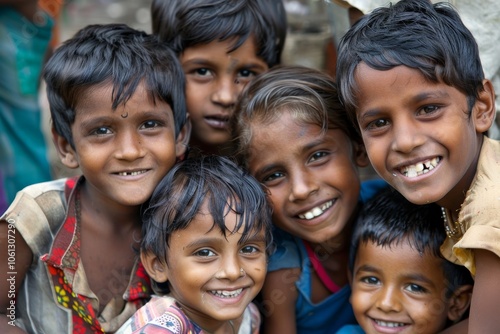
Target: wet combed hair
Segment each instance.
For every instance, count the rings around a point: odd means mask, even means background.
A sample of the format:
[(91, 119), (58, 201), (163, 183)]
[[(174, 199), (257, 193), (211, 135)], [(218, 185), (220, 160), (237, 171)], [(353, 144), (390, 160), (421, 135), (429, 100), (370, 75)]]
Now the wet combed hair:
[(358, 217), (353, 234), (350, 255), (350, 270), (353, 271), (356, 254), (360, 244), (370, 242), (382, 247), (388, 247), (405, 244), (409, 244), (414, 250), (422, 254), (426, 252), (431, 255), (441, 259), (443, 272), (446, 279), (448, 288), (446, 296), (450, 297), (457, 288), (464, 285), (473, 285), (473, 279), (467, 268), (453, 263), (447, 260), (441, 255), (440, 248), (446, 237), (442, 215), (440, 207), (436, 204), (416, 205), (405, 199), (402, 195), (392, 188), (388, 187), (376, 195), (364, 205)]
[(209, 43), (215, 41), (224, 41), (235, 38), (235, 42), (230, 51), (237, 49), (251, 36), (255, 38), (257, 49), (257, 56), (262, 59), (271, 67), (280, 63), (287, 30), (286, 12), (282, 0), (154, 0), (151, 7), (153, 33), (158, 34), (160, 39), (170, 44), (179, 56), (186, 49), (196, 45)]
[[(205, 203), (208, 205), (208, 210), (214, 222), (213, 228), (218, 228), (223, 235), (231, 234), (243, 227), (243, 231), (240, 243), (244, 242), (250, 237), (264, 230), (266, 243), (268, 252), (272, 242), (271, 227), (271, 208), (267, 200), (267, 196), (258, 181), (228, 158), (214, 155), (189, 158), (173, 167), (157, 186), (143, 214), (143, 219), (141, 251), (153, 254), (163, 263), (167, 263), (167, 255), (170, 237), (175, 231), (187, 228), (190, 223), (199, 213)], [(229, 211), (235, 212), (238, 216), (238, 222), (233, 231), (226, 229), (225, 218)]]
[(356, 123), (355, 110), (357, 106), (357, 87), (355, 79), (356, 67), (362, 62), (376, 70), (388, 70), (400, 65), (418, 70), (431, 82), (443, 82), (465, 94), (468, 102), (469, 114), (479, 94), (483, 89), (484, 74), (479, 56), (478, 46), (472, 34), (465, 26), (456, 10), (448, 3), (433, 4), (428, 0), (402, 0), (387, 7), (377, 8), (357, 21), (340, 41), (338, 49), (337, 70), (337, 81), (339, 85), (339, 94), (352, 120)]
[(258, 123), (265, 124), (279, 120), (284, 112), (290, 112), (298, 122), (317, 125), (324, 129), (342, 129), (353, 142), (361, 143), (361, 139), (356, 129), (351, 123), (338, 97), (336, 84), (333, 78), (318, 70), (296, 65), (279, 65), (259, 75), (246, 86), (235, 109), (235, 120), (233, 136), (237, 142), (238, 150), (238, 158), (241, 164), (245, 165), (250, 153), (249, 149), (252, 138), (252, 128), (249, 124)]
[(58, 134), (64, 138), (74, 147), (71, 126), (75, 119), (76, 108), (84, 92), (110, 84), (113, 86), (112, 97), (112, 107), (115, 109), (129, 100), (140, 83), (144, 82), (152, 100), (165, 102), (172, 108), (175, 124), (175, 135), (179, 133), (186, 121), (186, 111), (184, 89), (184, 74), (175, 53), (155, 36), (134, 29), (122, 24), (109, 24), (107, 25), (90, 25), (82, 29), (71, 38), (58, 47), (46, 65), (43, 76), (47, 86), (47, 93), (53, 126)]

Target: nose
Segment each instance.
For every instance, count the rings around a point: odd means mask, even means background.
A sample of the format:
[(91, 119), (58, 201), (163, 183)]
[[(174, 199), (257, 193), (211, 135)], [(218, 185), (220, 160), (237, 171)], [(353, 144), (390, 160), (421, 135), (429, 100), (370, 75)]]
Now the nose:
[(289, 197), (289, 201), (291, 202), (303, 200), (308, 198), (309, 196), (317, 191), (319, 187), (317, 181), (313, 174), (305, 170), (299, 170), (290, 174), (291, 186)]
[(408, 120), (399, 120), (394, 122), (393, 139), (391, 147), (393, 151), (404, 153), (410, 153), (416, 148), (422, 145), (425, 141), (425, 137), (422, 131), (420, 131), (417, 124)]
[(237, 100), (239, 94), (243, 87), (243, 86), (236, 78), (236, 80), (231, 76), (226, 76), (217, 80), (212, 97), (212, 102), (227, 108), (228, 107), (233, 107)]
[(121, 131), (121, 133), (117, 135), (115, 156), (117, 159), (124, 160), (132, 161), (142, 157), (146, 154), (143, 146), (141, 142), (141, 137), (136, 131), (130, 130), (124, 130), (126, 131)]
[(398, 312), (402, 311), (401, 292), (397, 288), (389, 287), (383, 287), (377, 296), (376, 307), (386, 313), (391, 312)]
[(222, 279), (226, 279), (232, 281), (234, 281), (246, 275), (246, 273), (243, 269), (237, 255), (233, 256), (226, 256), (221, 263), (221, 267), (217, 273), (215, 278)]

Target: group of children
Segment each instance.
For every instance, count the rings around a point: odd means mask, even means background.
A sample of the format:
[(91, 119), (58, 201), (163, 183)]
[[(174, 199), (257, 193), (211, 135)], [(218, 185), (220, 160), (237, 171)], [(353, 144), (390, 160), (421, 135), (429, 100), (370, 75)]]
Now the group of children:
[[(500, 143), (485, 136), (494, 116), (494, 90), (482, 73), (476, 42), (452, 7), (423, 0), (403, 0), (363, 16), (340, 41), (336, 80), (319, 71), (303, 67), (279, 65), (286, 32), (285, 11), (280, 0), (231, 1), (155, 0), (152, 5), (153, 36), (117, 24), (87, 26), (57, 49), (43, 71), (51, 111), (53, 139), (63, 165), (82, 170), (82, 176), (33, 185), (20, 192), (0, 221), (0, 273), (1, 333), (319, 333), (493, 333), (497, 332), (495, 276), (500, 273), (500, 249), (497, 245)], [(382, 179), (361, 182), (358, 169), (371, 163)]]

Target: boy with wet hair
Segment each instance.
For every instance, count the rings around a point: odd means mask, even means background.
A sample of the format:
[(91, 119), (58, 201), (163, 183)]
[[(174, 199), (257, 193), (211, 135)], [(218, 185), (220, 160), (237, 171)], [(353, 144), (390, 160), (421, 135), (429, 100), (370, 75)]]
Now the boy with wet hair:
[(500, 274), (500, 219), (498, 214), (500, 193), (500, 142), (485, 136), (493, 121), (495, 112), (495, 94), (491, 81), (484, 78), (477, 45), (471, 33), (464, 25), (458, 13), (447, 3), (433, 4), (426, 0), (402, 0), (393, 5), (376, 9), (359, 20), (340, 41), (337, 74), (340, 96), (350, 116), (358, 125), (370, 160), (377, 173), (410, 201), (416, 204), (436, 203), (441, 206), (447, 237), (442, 246), (442, 253), (449, 260), (467, 267), (475, 278), (469, 322), (449, 329), (453, 333), (497, 333), (500, 323), (497, 313), (500, 290), (495, 288)]
[[(148, 200), (157, 184), (185, 153), (189, 132), (186, 121), (183, 72), (174, 53), (155, 37), (120, 24), (87, 26), (57, 49), (46, 65), (44, 72), (52, 121), (53, 140), (63, 164), (70, 168), (79, 168), (83, 175), (30, 186), (19, 192), (15, 200), (0, 220), (1, 311), (0, 328), (1, 333), (41, 332), (46, 333), (79, 333), (114, 332), (140, 307), (150, 298), (149, 279), (137, 255), (141, 234), (140, 207)], [(11, 253), (15, 247), (15, 264), (7, 255)]]
[(267, 255), (272, 242), (271, 227), (271, 211), (264, 191), (256, 180), (226, 157), (213, 155), (189, 158), (175, 166), (159, 184), (152, 196), (143, 216), (143, 239), (141, 245), (141, 258), (147, 272), (153, 280), (155, 291), (162, 297), (154, 298), (142, 308), (119, 330), (118, 334), (139, 333), (259, 333), (260, 317), (258, 309), (252, 302), (263, 285), (267, 270)]
[(230, 123), (238, 96), (244, 86), (257, 75), (280, 63), (287, 30), (286, 12), (281, 0), (154, 0), (151, 7), (153, 27), (153, 32), (172, 47), (178, 56), (186, 76), (186, 92), (187, 110), (192, 123), (193, 129), (190, 145), (198, 153), (232, 155), (234, 148), (231, 138)]
[(360, 326), (346, 326), (337, 333), (369, 333), (388, 332), (398, 330), (407, 333), (437, 333), (454, 323), (460, 321), (467, 312), (470, 304), (473, 282), (470, 272), (463, 266), (449, 262), (440, 253), (440, 247), (446, 236), (441, 219), (440, 207), (436, 204), (416, 205), (408, 201), (392, 188), (388, 188), (367, 202), (359, 214), (353, 234), (350, 259), (351, 284), (352, 288), (351, 301), (356, 318)]

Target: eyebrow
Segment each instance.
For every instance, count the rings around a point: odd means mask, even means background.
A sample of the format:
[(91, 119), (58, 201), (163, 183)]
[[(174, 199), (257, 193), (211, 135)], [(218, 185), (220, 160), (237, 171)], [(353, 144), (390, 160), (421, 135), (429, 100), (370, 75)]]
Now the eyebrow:
[[(223, 238), (225, 242), (225, 240), (221, 234), (221, 237), (206, 237), (197, 239), (194, 241), (184, 246), (184, 249), (189, 248), (194, 248), (209, 245), (216, 243), (220, 243)], [(248, 238), (245, 242), (245, 243), (256, 242), (265, 242), (266, 240), (265, 236), (258, 234), (257, 235), (253, 235)], [(238, 242), (240, 242), (241, 238), (240, 239)]]
[[(434, 91), (423, 92), (416, 95), (411, 98), (410, 102), (413, 103), (419, 103), (428, 99), (433, 98), (450, 98), (450, 97), (449, 93), (443, 90), (432, 90)], [(361, 122), (366, 118), (370, 118), (378, 116), (381, 112), (381, 108), (374, 108), (366, 111), (362, 113), (360, 117), (358, 117), (358, 121)]]
[[(303, 147), (301, 148), (301, 152), (305, 152), (310, 150), (316, 146), (323, 144), (325, 141), (326, 135), (322, 134), (321, 134), (321, 136), (314, 140), (308, 143)], [(282, 165), (277, 163), (274, 163), (266, 165), (258, 170), (255, 174), (257, 178), (261, 177), (262, 174), (266, 174), (270, 171), (281, 166)], [(329, 130), (333, 130), (331, 129), (326, 129)]]
[[(404, 274), (403, 277), (406, 281), (407, 280), (414, 282), (423, 282), (429, 285), (434, 285), (433, 281), (427, 277), (421, 274), (417, 273), (412, 273), (410, 274)], [(362, 271), (372, 273), (379, 273), (380, 271), (376, 267), (367, 264), (362, 266), (356, 270), (355, 275)]]

